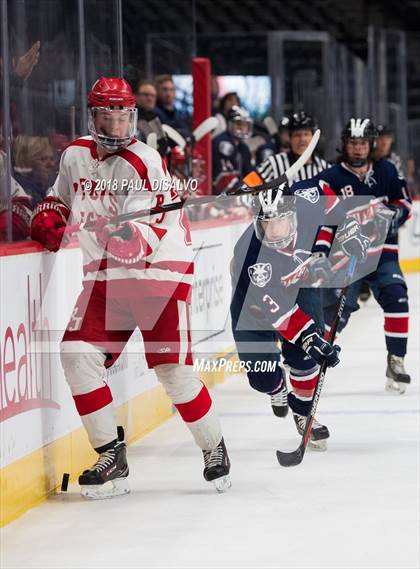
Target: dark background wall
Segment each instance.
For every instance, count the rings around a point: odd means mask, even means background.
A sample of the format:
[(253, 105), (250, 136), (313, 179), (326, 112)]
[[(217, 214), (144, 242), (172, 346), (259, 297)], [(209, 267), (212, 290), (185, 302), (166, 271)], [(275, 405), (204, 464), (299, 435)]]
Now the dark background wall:
[(146, 73), (147, 65), (146, 43), (151, 34), (166, 34), (179, 48), (178, 54), (168, 58), (166, 51), (161, 61), (154, 51), (154, 69), (160, 72), (189, 72), (185, 68), (188, 64), (187, 54), (191, 54), (194, 46), (193, 29), (196, 31), (196, 55), (211, 58), (214, 74), (266, 74), (267, 70), (266, 32), (276, 30), (308, 30), (327, 31), (339, 42), (344, 43), (355, 55), (367, 60), (367, 31), (369, 26), (407, 31), (408, 67), (407, 71), (409, 119), (420, 119), (420, 0), (369, 0), (338, 1), (334, 0), (290, 0), (194, 0), (123, 0), (124, 59), (128, 73)]

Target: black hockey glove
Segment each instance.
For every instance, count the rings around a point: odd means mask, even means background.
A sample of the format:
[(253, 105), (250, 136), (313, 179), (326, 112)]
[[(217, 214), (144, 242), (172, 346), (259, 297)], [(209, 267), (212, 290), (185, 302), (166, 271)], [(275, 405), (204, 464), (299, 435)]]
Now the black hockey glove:
[(320, 365), (325, 357), (328, 367), (334, 367), (340, 362), (339, 355), (341, 348), (336, 345), (332, 345), (325, 340), (316, 332), (305, 331), (301, 336), (301, 348), (309, 355)]
[(353, 255), (357, 258), (358, 261), (364, 261), (367, 256), (367, 252), (370, 245), (370, 241), (362, 232), (359, 223), (353, 219), (349, 219), (341, 227), (337, 229), (335, 236), (339, 243), (344, 253), (349, 257)]
[(398, 233), (398, 231), (403, 222), (404, 211), (401, 207), (397, 207), (390, 205), (386, 207), (394, 213), (394, 214), (391, 220), (389, 229), (387, 237), (395, 237)]
[(313, 253), (309, 259), (309, 265), (308, 269), (311, 280), (315, 282), (319, 280), (323, 283), (325, 283), (329, 281), (332, 275), (331, 268), (331, 264), (328, 258), (325, 253), (321, 252)]

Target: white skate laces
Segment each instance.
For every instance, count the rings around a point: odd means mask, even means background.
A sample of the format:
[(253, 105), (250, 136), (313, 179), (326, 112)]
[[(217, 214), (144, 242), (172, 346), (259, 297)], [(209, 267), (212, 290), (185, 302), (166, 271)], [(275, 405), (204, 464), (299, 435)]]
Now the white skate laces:
[[(312, 424), (311, 433), (310, 438), (308, 444), (308, 448), (319, 451), (325, 451), (327, 448), (327, 440), (329, 437), (329, 433), (328, 428), (320, 423), (314, 418)], [(306, 425), (307, 417), (294, 413), (293, 415), (298, 432), (302, 436)]]
[(93, 464), (92, 470), (97, 470), (95, 471), (101, 472), (103, 471), (111, 465), (115, 459), (115, 453), (114, 449), (109, 449), (111, 450), (106, 451), (100, 455), (94, 466)]
[(288, 410), (288, 394), (286, 385), (284, 381), (281, 383), (281, 388), (274, 392), (270, 394), (271, 406), (274, 414), (279, 417), (286, 417)]
[(286, 406), (288, 403), (287, 390), (282, 388), (281, 390), (275, 393), (271, 394), (270, 395), (272, 405), (277, 406)]
[(203, 473), (205, 480), (209, 482), (212, 482), (218, 492), (222, 493), (228, 490), (231, 486), (231, 481), (229, 475), (230, 467), (230, 463), (223, 437), (216, 448), (209, 450), (203, 450), (204, 463), (205, 467)]
[(211, 467), (222, 465), (224, 453), (222, 448), (219, 444), (215, 449), (207, 451), (203, 451), (204, 457), (205, 467), (208, 468), (213, 468)]
[(83, 472), (79, 478), (79, 482), (82, 496), (89, 499), (104, 499), (131, 492), (127, 480), (129, 470), (126, 458), (126, 448), (124, 443), (120, 442), (115, 447), (101, 453), (95, 464), (89, 469)]

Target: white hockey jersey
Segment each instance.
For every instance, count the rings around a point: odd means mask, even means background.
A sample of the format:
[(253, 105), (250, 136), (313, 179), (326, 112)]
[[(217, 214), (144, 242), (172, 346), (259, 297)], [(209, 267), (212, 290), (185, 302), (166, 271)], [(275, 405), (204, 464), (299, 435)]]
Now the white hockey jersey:
[[(59, 174), (50, 194), (58, 198), (71, 209), (69, 224), (92, 222), (100, 216), (111, 218), (117, 215), (172, 203), (180, 200), (171, 185), (171, 179), (164, 162), (156, 150), (135, 139), (124, 149), (99, 161), (95, 142), (89, 135), (76, 140), (62, 153)], [(82, 251), (85, 280), (107, 281), (107, 294), (111, 297), (142, 297), (157, 296), (182, 300), (190, 300), (193, 275), (193, 256), (188, 219), (184, 210), (180, 210), (152, 216), (133, 221), (140, 230), (147, 243), (145, 258), (135, 263), (123, 264), (114, 258), (98, 244), (95, 233), (82, 228), (78, 235)]]

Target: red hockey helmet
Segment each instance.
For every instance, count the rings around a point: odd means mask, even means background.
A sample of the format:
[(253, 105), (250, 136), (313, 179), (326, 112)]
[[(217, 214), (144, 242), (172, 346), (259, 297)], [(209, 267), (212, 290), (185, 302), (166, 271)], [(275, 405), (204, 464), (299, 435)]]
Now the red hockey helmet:
[(108, 77), (101, 77), (94, 84), (88, 96), (88, 107), (104, 107), (119, 106), (123, 108), (134, 108), (136, 105), (135, 97), (129, 84), (124, 78)]
[(89, 131), (94, 140), (107, 151), (113, 153), (126, 147), (134, 136), (137, 129), (137, 111), (135, 97), (129, 84), (125, 79), (112, 77), (101, 77), (94, 84), (88, 96), (89, 118), (88, 125)]
[(179, 146), (174, 146), (171, 150), (171, 162), (172, 168), (182, 170), (185, 166), (186, 160), (186, 156), (184, 150)]
[(197, 148), (194, 148), (191, 164), (189, 164), (188, 156), (184, 150), (178, 146), (176, 146), (171, 149), (171, 166), (172, 174), (180, 179), (193, 178), (199, 182), (203, 180), (205, 176), (204, 169), (204, 161)]

